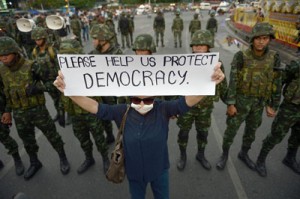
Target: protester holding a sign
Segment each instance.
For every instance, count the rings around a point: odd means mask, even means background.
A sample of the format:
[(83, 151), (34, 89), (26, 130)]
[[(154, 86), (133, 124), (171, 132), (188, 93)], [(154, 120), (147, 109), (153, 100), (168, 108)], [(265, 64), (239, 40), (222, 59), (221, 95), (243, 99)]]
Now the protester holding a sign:
[[(71, 117), (74, 134), (79, 141), (82, 149), (85, 155), (85, 159), (84, 161), (77, 170), (77, 174), (81, 174), (88, 170), (95, 162), (93, 155), (93, 143), (90, 137), (90, 133), (92, 134), (97, 150), (101, 153), (103, 162), (103, 169), (105, 174), (107, 170), (109, 165), (108, 151), (108, 147), (105, 140), (104, 131), (103, 127), (102, 122), (95, 117), (94, 116), (77, 105), (68, 97), (63, 97), (63, 103), (66, 111)], [(84, 53), (83, 49), (78, 40), (73, 39), (62, 41), (60, 46), (59, 53), (64, 54), (82, 54)], [(100, 102), (102, 101), (100, 96), (94, 97), (92, 98)]]
[[(178, 170), (182, 170), (185, 168), (187, 156), (186, 149), (188, 142), (189, 133), (195, 121), (195, 128), (196, 126), (197, 136), (198, 152), (196, 158), (201, 164), (205, 169), (210, 170), (211, 166), (205, 157), (204, 153), (207, 142), (208, 131), (211, 124), (211, 114), (213, 110), (214, 106), (214, 101), (218, 101), (220, 96), (224, 103), (227, 88), (227, 84), (226, 77), (221, 83), (217, 85), (216, 94), (215, 96), (208, 96), (202, 100), (193, 107), (186, 114), (178, 116), (177, 124), (180, 129), (178, 136), (178, 143), (180, 150), (180, 158), (177, 164)], [(214, 47), (214, 38), (210, 31), (206, 30), (198, 30), (193, 34), (190, 46), (192, 47), (192, 53), (207, 53), (211, 50), (209, 49)], [(221, 64), (221, 68), (224, 74), (224, 68)]]
[[(116, 46), (115, 42), (114, 44), (115, 38), (115, 33), (111, 31), (111, 30), (107, 25), (101, 24), (99, 24), (92, 27), (90, 34), (93, 39), (93, 44), (95, 49), (90, 52), (89, 54), (113, 54), (111, 55), (118, 54), (123, 54), (122, 50)], [(113, 133), (113, 127), (111, 121), (102, 121), (103, 123), (104, 128), (107, 135), (106, 140), (108, 144), (109, 144), (113, 143), (115, 139)], [(113, 97), (104, 97), (102, 98), (104, 102), (104, 103), (113, 104), (115, 103), (115, 98)]]
[[(145, 198), (147, 184), (150, 183), (154, 194), (154, 198), (169, 198), (169, 179), (168, 175), (169, 164), (168, 149), (167, 145), (169, 118), (174, 115), (186, 113), (189, 109), (205, 97), (203, 96), (193, 96), (193, 95), (182, 97), (176, 100), (167, 101), (155, 100), (154, 96), (147, 95), (147, 87), (140, 86), (145, 95), (141, 96), (134, 96), (130, 98), (131, 102), (131, 107), (128, 113), (127, 119), (125, 125), (124, 134), (125, 168), (129, 183), (131, 198)], [(127, 108), (127, 104), (110, 105), (106, 104), (101, 104), (92, 98), (81, 96), (70, 96), (71, 99), (80, 106), (91, 113), (95, 114), (99, 119), (110, 120), (114, 120), (118, 127)], [(224, 78), (224, 74), (220, 68), (221, 63), (218, 63), (212, 73), (210, 83), (219, 84)], [(61, 92), (67, 91), (68, 85), (65, 84), (64, 75), (60, 71), (54, 84)], [(70, 70), (65, 70), (66, 74)], [(70, 75), (68, 78), (72, 78)]]
[(225, 168), (230, 147), (241, 124), (245, 121), (245, 127), (241, 149), (237, 157), (246, 164), (251, 170), (255, 170), (256, 164), (248, 157), (248, 152), (251, 147), (252, 143), (255, 139), (255, 135), (257, 128), (261, 125), (263, 109), (265, 108), (268, 117), (274, 117), (280, 101), (281, 91), (281, 83), (280, 58), (278, 53), (269, 49), (268, 46), (275, 33), (271, 25), (267, 23), (258, 23), (252, 28), (251, 45), (247, 50), (237, 52), (234, 57), (231, 66), (230, 80), (226, 99), (228, 107), (227, 108), (227, 127), (224, 134), (222, 147), (223, 152), (219, 162), (217, 164), (217, 169), (223, 170)]

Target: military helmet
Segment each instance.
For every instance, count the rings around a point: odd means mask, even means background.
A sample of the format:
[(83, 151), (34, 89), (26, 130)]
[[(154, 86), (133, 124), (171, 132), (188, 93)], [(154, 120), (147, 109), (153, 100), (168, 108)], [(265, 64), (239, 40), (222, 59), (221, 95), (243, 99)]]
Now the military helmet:
[(60, 43), (59, 52), (59, 53), (64, 54), (84, 54), (83, 49), (79, 41), (75, 39), (66, 39), (68, 40), (64, 40)]
[(177, 10), (175, 14), (178, 15), (180, 15), (180, 10)]
[(192, 35), (191, 44), (190, 42), (190, 47), (194, 46), (195, 45), (206, 45), (210, 48), (213, 48), (214, 46), (214, 38), (210, 31), (206, 30), (198, 30)]
[(156, 48), (153, 37), (149, 34), (142, 34), (138, 36), (137, 36), (133, 44), (133, 48), (132, 49), (133, 51), (138, 50), (148, 50), (152, 52), (152, 53), (156, 53)]
[(275, 33), (273, 29), (273, 26), (271, 24), (264, 22), (259, 23), (255, 24), (256, 25), (252, 28), (251, 37), (251, 42), (253, 42), (254, 38), (260, 36), (268, 35), (272, 38), (274, 39), (275, 37)]
[(48, 34), (45, 28), (41, 27), (37, 27), (33, 29), (31, 33), (31, 39), (36, 40), (43, 39), (47, 39), (48, 35)]
[(216, 13), (215, 10), (211, 10), (210, 12), (210, 16), (213, 17), (214, 17)]
[(0, 37), (0, 55), (5, 55), (15, 53), (21, 53), (22, 51), (20, 47), (18, 45), (15, 40), (10, 37), (4, 36), (2, 37)]
[(103, 41), (109, 41), (115, 36), (113, 32), (111, 31), (107, 25), (103, 24), (98, 24), (93, 26), (90, 32), (91, 37), (95, 39), (97, 39)]

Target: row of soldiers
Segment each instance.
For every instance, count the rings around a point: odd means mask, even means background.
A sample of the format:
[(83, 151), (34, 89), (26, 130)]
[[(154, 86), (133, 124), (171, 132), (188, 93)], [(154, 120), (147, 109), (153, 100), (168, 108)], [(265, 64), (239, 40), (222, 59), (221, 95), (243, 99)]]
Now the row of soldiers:
[[(194, 121), (196, 122), (198, 149), (197, 158), (206, 170), (212, 168), (204, 155), (210, 121), (210, 117), (213, 107), (213, 103), (219, 96), (228, 106), (227, 129), (224, 136), (223, 145), (223, 154), (216, 167), (223, 170), (227, 160), (230, 146), (239, 126), (246, 120), (246, 125), (243, 145), (239, 157), (247, 166), (258, 171), (262, 176), (266, 176), (265, 162), (266, 156), (276, 143), (280, 142), (288, 129), (292, 127), (292, 137), (289, 141), (289, 151), (284, 162), (299, 174), (299, 166), (295, 159), (297, 150), (299, 146), (299, 116), (296, 111), (286, 113), (283, 105), (283, 111), (278, 113), (278, 117), (287, 117), (279, 114), (289, 114), (289, 123), (283, 123), (278, 119), (274, 120), (272, 130), (255, 165), (247, 155), (253, 141), (256, 129), (260, 126), (263, 107), (267, 106), (267, 112), (269, 116), (274, 117), (279, 104), (282, 81), (286, 89), (293, 84), (292, 90), (284, 91), (285, 102), (290, 103), (292, 110), (299, 110), (299, 61), (292, 62), (285, 72), (287, 79), (281, 81), (280, 60), (278, 54), (268, 49), (268, 43), (274, 36), (274, 31), (269, 24), (262, 23), (255, 26), (252, 33), (251, 46), (247, 51), (237, 53), (232, 64), (230, 80), (228, 88), (224, 83), (220, 85), (221, 89), (217, 89), (216, 97), (208, 98), (198, 104), (186, 115), (180, 116), (177, 122), (180, 129), (178, 136), (178, 142), (181, 154), (177, 166), (179, 170), (184, 169), (186, 162), (186, 147), (188, 139), (188, 134)], [(21, 50), (13, 39), (6, 37), (0, 37), (0, 56), (2, 64), (0, 70), (2, 89), (2, 112), (1, 141), (9, 151), (15, 162), (17, 175), (23, 175), (24, 167), (18, 153), (18, 148), (15, 141), (9, 136), (9, 125), (13, 121), (9, 112), (13, 112), (14, 119), (18, 133), (30, 158), (30, 166), (24, 175), (24, 179), (30, 179), (43, 166), (37, 157), (38, 147), (34, 137), (34, 127), (40, 128), (59, 155), (61, 173), (68, 174), (70, 167), (64, 149), (63, 142), (45, 105), (44, 92), (48, 92), (50, 96), (59, 95), (52, 84), (55, 79), (58, 70), (57, 61), (51, 60), (56, 51), (48, 40), (47, 33), (44, 28), (38, 27), (32, 31), (32, 36), (36, 43), (36, 47), (32, 54), (36, 57), (34, 62), (24, 58)], [(88, 135), (87, 131), (91, 132), (95, 140), (96, 145), (103, 158), (104, 173), (107, 169), (109, 164), (107, 153), (107, 143), (103, 134), (104, 128), (111, 129), (113, 124), (105, 121), (100, 121), (75, 105), (68, 98), (60, 97), (53, 97), (57, 111), (60, 125), (64, 126), (64, 111), (71, 115), (74, 133), (80, 142), (86, 158), (77, 171), (80, 175), (95, 163), (92, 152), (92, 143)], [(93, 27), (91, 31), (91, 36), (94, 40), (93, 44), (95, 48), (90, 54), (122, 54), (121, 50), (116, 46), (115, 39), (116, 35), (107, 25), (101, 24)], [(193, 35), (191, 45), (193, 53), (206, 53), (213, 47), (214, 39), (210, 31), (197, 30)], [(132, 46), (134, 50), (148, 50), (151, 54), (156, 52), (154, 41), (150, 35), (143, 35), (136, 38), (137, 44)], [(67, 40), (60, 43), (59, 53), (82, 53), (82, 46), (75, 40)], [(113, 98), (94, 97), (99, 101), (106, 103), (116, 103)], [(112, 130), (107, 130), (107, 137), (113, 139)], [(118, 103), (124, 103), (127, 99), (120, 98)], [(285, 128), (277, 128), (277, 126), (285, 125)], [(264, 45), (255, 44), (265, 41)], [(201, 50), (202, 46), (205, 46), (205, 50)], [(281, 132), (273, 132), (281, 129)]]
[[(184, 28), (184, 25), (183, 20), (180, 16), (180, 11), (176, 11), (175, 14), (176, 15), (172, 23), (171, 29), (173, 33), (174, 39), (174, 47), (176, 48), (179, 47), (177, 46), (182, 47), (182, 32)], [(157, 12), (157, 16), (154, 18), (153, 27), (156, 37), (156, 46), (160, 45), (159, 44), (159, 39), (162, 47), (164, 47), (164, 40), (165, 22), (163, 14), (159, 9)], [(216, 19), (215, 18), (215, 13), (213, 10), (210, 14), (210, 16), (211, 16), (207, 22), (206, 30), (210, 31), (213, 36), (214, 36), (217, 31), (218, 27), (218, 24)], [(192, 20), (190, 21), (189, 26), (189, 32), (191, 33), (191, 37), (197, 30), (201, 30), (201, 22), (199, 19), (199, 14), (195, 13)]]

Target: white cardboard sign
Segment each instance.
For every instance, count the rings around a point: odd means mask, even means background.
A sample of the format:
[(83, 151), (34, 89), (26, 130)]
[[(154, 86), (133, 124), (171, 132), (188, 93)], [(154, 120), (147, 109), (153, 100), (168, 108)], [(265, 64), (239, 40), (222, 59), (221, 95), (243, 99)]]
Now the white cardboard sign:
[(219, 59), (219, 53), (205, 53), (203, 54), (183, 54), (161, 55), (78, 55), (57, 54), (60, 69), (65, 77), (66, 86), (65, 91), (65, 96), (153, 96), (176, 95), (215, 95), (215, 84), (211, 79), (213, 70)]

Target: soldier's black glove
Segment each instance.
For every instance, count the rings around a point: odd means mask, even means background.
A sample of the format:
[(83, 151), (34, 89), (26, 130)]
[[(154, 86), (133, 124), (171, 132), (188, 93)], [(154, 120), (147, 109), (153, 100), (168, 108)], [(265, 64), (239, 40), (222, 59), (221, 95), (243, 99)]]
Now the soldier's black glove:
[(31, 84), (26, 87), (26, 92), (27, 96), (31, 96), (39, 94), (42, 94), (44, 92), (44, 88), (43, 87), (36, 84)]
[(58, 122), (61, 127), (65, 128), (65, 112), (63, 111), (59, 111), (58, 114)]

